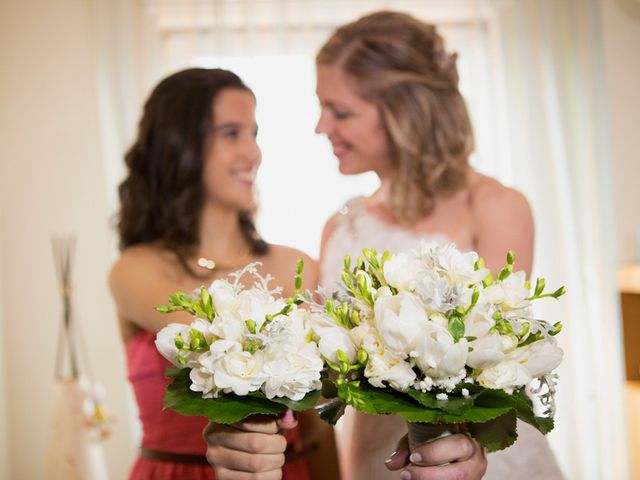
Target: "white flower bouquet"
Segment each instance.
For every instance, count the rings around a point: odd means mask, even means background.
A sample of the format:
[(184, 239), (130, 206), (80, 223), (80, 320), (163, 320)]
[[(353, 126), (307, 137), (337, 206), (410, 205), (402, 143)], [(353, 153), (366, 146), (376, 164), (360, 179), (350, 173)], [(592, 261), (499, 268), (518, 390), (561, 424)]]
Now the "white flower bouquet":
[(409, 439), (412, 446), (449, 431), (466, 431), (490, 451), (506, 448), (516, 440), (516, 419), (521, 418), (545, 434), (553, 428), (555, 382), (557, 377), (553, 372), (564, 355), (553, 337), (562, 329), (560, 322), (553, 324), (534, 318), (531, 302), (546, 297), (558, 298), (565, 293), (564, 286), (551, 293), (544, 293), (545, 279), (538, 279), (533, 289), (522, 271), (513, 273), (514, 253), (508, 252), (506, 266), (494, 276), (475, 252), (462, 253), (452, 244), (423, 243), (419, 251), (392, 255), (365, 248), (353, 269), (349, 257), (345, 258), (341, 287), (323, 304), (313, 304), (312, 333), (331, 374), (331, 388), (324, 388), (324, 395), (335, 398), (320, 408), (322, 418), (334, 424), (348, 405), (366, 414), (398, 414), (409, 422)]
[[(302, 302), (298, 297), (280, 298), (281, 287), (270, 289), (268, 285), (272, 278), (259, 276), (254, 263), (224, 279), (215, 280), (208, 288), (202, 287), (191, 295), (179, 292), (169, 298), (170, 304), (157, 307), (157, 311), (164, 313), (186, 311), (195, 317), (190, 325), (173, 323), (159, 331), (156, 338), (156, 348), (174, 365), (168, 368), (167, 375), (173, 379), (165, 392), (164, 405), (184, 415), (202, 415), (215, 422), (224, 424), (236, 422), (252, 414), (277, 414), (289, 409), (300, 411), (314, 406), (319, 399), (321, 386), (321, 375), (324, 365), (315, 343), (307, 341), (309, 334), (309, 311), (297, 307)], [(239, 282), (246, 274), (254, 280), (253, 286), (247, 289)], [(300, 262), (295, 280), (297, 290), (301, 285), (302, 261)]]

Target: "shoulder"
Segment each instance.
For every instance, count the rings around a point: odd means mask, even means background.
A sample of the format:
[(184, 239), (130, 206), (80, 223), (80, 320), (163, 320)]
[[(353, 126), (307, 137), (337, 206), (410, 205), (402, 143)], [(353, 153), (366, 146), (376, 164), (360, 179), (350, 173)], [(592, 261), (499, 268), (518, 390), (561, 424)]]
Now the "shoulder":
[(153, 244), (141, 244), (126, 248), (115, 262), (112, 267), (109, 274), (109, 284), (114, 295), (121, 287), (150, 278), (169, 275), (170, 253), (163, 249)]
[(274, 244), (270, 244), (268, 253), (263, 260), (263, 267), (267, 273), (269, 273), (286, 286), (293, 281), (296, 271), (298, 262), (302, 260), (304, 265), (303, 270), (303, 288), (315, 289), (318, 279), (318, 266), (317, 261), (303, 251), (287, 246)]
[(515, 217), (520, 216), (531, 217), (531, 211), (529, 203), (524, 195), (520, 192), (512, 188), (505, 186), (495, 179), (473, 171), (469, 179), (470, 203), (472, 212), (475, 219), (485, 220), (489, 217), (499, 221), (504, 218)]
[(349, 217), (354, 215), (354, 211), (364, 206), (365, 197), (359, 196), (348, 200), (339, 211), (333, 213), (326, 222), (323, 228), (321, 239), (321, 248), (320, 257), (322, 258), (324, 250), (326, 245), (338, 226), (344, 222)]

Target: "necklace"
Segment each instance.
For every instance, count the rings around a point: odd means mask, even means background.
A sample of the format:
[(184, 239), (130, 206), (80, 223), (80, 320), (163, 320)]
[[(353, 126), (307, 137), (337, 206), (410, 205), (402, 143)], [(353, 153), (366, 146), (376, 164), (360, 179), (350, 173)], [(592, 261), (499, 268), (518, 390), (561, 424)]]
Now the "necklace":
[(250, 251), (247, 251), (244, 255), (237, 259), (236, 261), (229, 265), (222, 265), (212, 259), (202, 256), (197, 259), (197, 265), (202, 268), (209, 270), (210, 272), (216, 270), (235, 270), (241, 268), (251, 261)]

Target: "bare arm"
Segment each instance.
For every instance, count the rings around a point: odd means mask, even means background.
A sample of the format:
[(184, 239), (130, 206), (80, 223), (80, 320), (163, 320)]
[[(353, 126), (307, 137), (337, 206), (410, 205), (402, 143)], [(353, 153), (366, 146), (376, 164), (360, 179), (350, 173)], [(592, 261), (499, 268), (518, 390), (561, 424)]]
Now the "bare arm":
[(190, 315), (183, 313), (161, 314), (155, 311), (154, 306), (168, 303), (168, 297), (176, 292), (177, 286), (156, 252), (150, 248), (140, 247), (134, 247), (124, 252), (112, 268), (109, 277), (109, 284), (119, 317), (126, 322), (148, 331), (156, 332), (170, 323), (189, 323), (193, 320)]
[(499, 271), (506, 264), (506, 254), (508, 250), (513, 250), (516, 255), (515, 271), (525, 270), (528, 277), (531, 273), (533, 258), (534, 227), (532, 214), (526, 198), (520, 193), (512, 189), (504, 187), (496, 183), (484, 187), (480, 187), (474, 198), (473, 207), (475, 242), (475, 248), (479, 255), (484, 258), (487, 266), (494, 272)]

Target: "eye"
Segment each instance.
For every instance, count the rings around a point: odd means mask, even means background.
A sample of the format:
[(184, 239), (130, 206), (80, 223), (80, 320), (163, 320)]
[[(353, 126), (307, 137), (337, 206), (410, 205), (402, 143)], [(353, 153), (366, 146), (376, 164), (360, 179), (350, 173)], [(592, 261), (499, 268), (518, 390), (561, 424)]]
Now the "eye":
[(240, 133), (239, 129), (235, 128), (225, 128), (220, 131), (221, 136), (226, 138), (230, 138), (234, 139), (238, 137)]
[(343, 120), (348, 118), (352, 115), (351, 112), (339, 110), (334, 110), (333, 113), (334, 117), (338, 120)]

